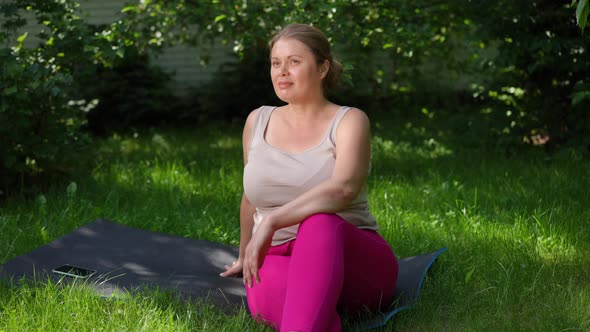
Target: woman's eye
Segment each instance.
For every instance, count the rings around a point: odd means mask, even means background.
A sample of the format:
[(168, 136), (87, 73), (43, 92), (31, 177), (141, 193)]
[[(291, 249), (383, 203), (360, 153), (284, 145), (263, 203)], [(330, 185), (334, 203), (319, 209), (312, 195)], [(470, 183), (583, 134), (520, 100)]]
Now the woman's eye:
[(272, 66), (276, 67), (280, 64), (278, 62), (272, 62)]
[(291, 62), (294, 64), (298, 64), (300, 62), (297, 60), (292, 60)]

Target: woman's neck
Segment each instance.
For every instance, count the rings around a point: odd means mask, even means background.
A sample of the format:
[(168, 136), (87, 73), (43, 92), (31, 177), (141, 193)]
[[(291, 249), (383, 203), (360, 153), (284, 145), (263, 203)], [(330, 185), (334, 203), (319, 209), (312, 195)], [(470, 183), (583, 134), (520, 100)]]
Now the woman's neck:
[(304, 103), (289, 103), (286, 107), (287, 111), (296, 117), (305, 117), (312, 116), (324, 110), (333, 103), (324, 98), (320, 98), (322, 99), (317, 99), (313, 101)]

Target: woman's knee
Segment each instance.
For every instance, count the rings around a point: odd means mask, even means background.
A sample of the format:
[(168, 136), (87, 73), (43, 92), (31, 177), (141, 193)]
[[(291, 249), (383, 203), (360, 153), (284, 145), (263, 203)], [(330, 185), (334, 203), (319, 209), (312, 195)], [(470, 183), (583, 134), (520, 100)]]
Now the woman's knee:
[(260, 279), (260, 283), (254, 282), (251, 288), (245, 285), (247, 298), (248, 307), (253, 318), (258, 321), (277, 328), (280, 323), (282, 315), (282, 309), (284, 305), (286, 288), (288, 265), (288, 257), (272, 255), (268, 255), (265, 259), (264, 263), (259, 271)]
[(339, 215), (330, 213), (318, 213), (308, 217), (303, 221), (301, 223), (299, 227), (299, 232), (311, 232), (315, 233), (332, 232), (338, 228), (344, 221)]

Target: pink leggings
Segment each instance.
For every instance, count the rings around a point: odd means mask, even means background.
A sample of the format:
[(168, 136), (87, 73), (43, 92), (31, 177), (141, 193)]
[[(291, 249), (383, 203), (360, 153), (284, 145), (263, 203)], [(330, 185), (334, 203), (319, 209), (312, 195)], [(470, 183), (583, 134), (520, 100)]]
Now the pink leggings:
[(341, 323), (337, 309), (349, 313), (356, 313), (366, 310), (375, 311), (391, 303), (394, 292), (398, 269), (397, 260), (388, 243), (375, 231), (359, 229), (335, 214), (316, 214), (304, 220), (300, 225), (296, 240), (270, 248), (260, 270), (260, 283), (254, 283), (252, 288), (246, 287), (248, 306), (254, 318), (282, 331), (341, 331)]

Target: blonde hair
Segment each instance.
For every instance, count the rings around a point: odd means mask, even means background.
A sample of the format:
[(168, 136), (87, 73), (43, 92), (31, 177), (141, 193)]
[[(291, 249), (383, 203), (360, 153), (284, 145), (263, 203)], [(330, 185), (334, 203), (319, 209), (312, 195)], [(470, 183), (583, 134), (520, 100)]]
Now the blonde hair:
[(315, 57), (319, 66), (325, 61), (329, 61), (329, 70), (322, 82), (324, 92), (330, 92), (340, 84), (341, 78), (343, 71), (343, 67), (340, 62), (334, 59), (330, 43), (323, 33), (318, 29), (312, 26), (305, 24), (299, 24), (289, 24), (276, 34), (272, 38), (269, 43), (269, 49), (272, 49), (275, 43), (282, 38), (291, 38), (299, 41), (307, 46)]

